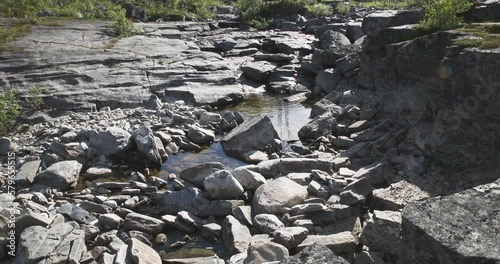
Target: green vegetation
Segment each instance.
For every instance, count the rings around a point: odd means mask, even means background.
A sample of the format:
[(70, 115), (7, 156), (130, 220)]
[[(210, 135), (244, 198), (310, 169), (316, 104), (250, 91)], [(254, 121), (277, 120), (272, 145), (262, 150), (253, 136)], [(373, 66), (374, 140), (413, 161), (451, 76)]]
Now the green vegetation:
[(456, 27), (462, 22), (462, 18), (457, 15), (466, 11), (470, 8), (472, 4), (467, 0), (437, 0), (432, 2), (431, 2), (424, 5), (425, 12), (425, 16), (421, 24), (425, 28), (431, 30), (444, 30), (451, 29)]
[(40, 87), (41, 86), (36, 85), (35, 87), (31, 88), (28, 92), (28, 97), (25, 98), (25, 100), (28, 105), (27, 107), (30, 109), (35, 110), (40, 110), (42, 107), (44, 103), (44, 101), (42, 95), (42, 91)]
[(174, 15), (185, 16), (188, 18), (209, 18), (213, 16), (213, 8), (223, 4), (220, 0), (170, 0), (168, 1), (164, 0), (156, 1), (152, 0), (140, 1), (136, 0), (134, 4), (139, 9), (144, 9), (148, 17), (153, 20)]
[(458, 31), (471, 34), (477, 38), (466, 38), (455, 41), (455, 44), (462, 48), (473, 47), (483, 49), (491, 49), (500, 48), (500, 24), (471, 24), (461, 27)]
[(372, 7), (379, 8), (405, 9), (410, 8), (416, 8), (423, 7), (427, 3), (432, 0), (376, 0), (364, 2), (360, 2), (352, 0), (348, 1), (335, 1), (336, 11), (342, 14), (348, 13), (351, 7), (366, 8)]
[(25, 35), (29, 32), (29, 25), (23, 24), (13, 24), (9, 25), (0, 25), (0, 51), (14, 49), (7, 44)]
[(20, 113), (21, 107), (16, 96), (14, 89), (10, 88), (12, 89), (7, 90), (4, 94), (0, 94), (0, 135), (6, 134), (12, 129), (14, 125), (16, 120)]
[(333, 11), (333, 7), (329, 5), (322, 3), (317, 3), (313, 4), (306, 4), (305, 6), (307, 10), (311, 15), (316, 16), (327, 16), (332, 15)]

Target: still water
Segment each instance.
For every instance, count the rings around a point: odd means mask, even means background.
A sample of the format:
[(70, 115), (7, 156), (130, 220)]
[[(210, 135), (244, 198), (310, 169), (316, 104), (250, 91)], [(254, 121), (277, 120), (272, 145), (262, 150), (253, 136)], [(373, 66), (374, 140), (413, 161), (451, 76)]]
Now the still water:
[[(246, 118), (259, 114), (267, 115), (271, 120), (278, 134), (283, 141), (298, 140), (297, 132), (309, 121), (310, 109), (310, 105), (298, 103), (290, 103), (283, 101), (283, 97), (263, 94), (253, 96), (238, 104), (219, 110), (221, 113), (228, 110), (241, 112)], [(208, 162), (219, 162), (230, 168), (235, 168), (239, 166), (245, 165), (245, 163), (226, 155), (223, 151), (221, 146), (218, 142), (199, 152), (184, 152), (169, 156), (168, 160), (164, 163), (161, 170), (170, 173), (179, 174), (182, 170), (190, 167)]]

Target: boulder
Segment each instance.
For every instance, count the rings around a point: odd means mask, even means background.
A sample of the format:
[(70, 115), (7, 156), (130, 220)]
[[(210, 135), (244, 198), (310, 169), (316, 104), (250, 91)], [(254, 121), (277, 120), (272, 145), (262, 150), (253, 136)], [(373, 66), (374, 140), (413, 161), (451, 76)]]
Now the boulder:
[(359, 68), (361, 61), (359, 54), (355, 53), (351, 53), (335, 61), (335, 63), (336, 67), (340, 74), (341, 74), (345, 76), (354, 70)]
[(383, 28), (393, 27), (410, 24), (417, 24), (423, 19), (424, 13), (419, 10), (380, 10), (372, 13), (364, 17), (362, 24), (363, 33), (368, 34)]
[[(272, 152), (280, 151), (282, 145), (276, 146), (275, 140), (280, 138), (279, 137), (269, 117), (260, 115), (250, 118), (224, 136), (221, 140), (222, 149), (229, 155), (241, 159), (243, 159), (245, 153), (257, 150), (263, 151), (268, 150)], [(270, 145), (271, 149), (268, 149)]]
[(293, 249), (301, 243), (307, 236), (309, 232), (308, 232), (307, 228), (303, 227), (284, 227), (286, 228), (281, 228), (275, 231), (274, 234), (274, 238), (276, 242), (284, 246), (289, 249)]
[(69, 161), (64, 161), (58, 162), (52, 165), (42, 172), (35, 177), (34, 183), (49, 186), (59, 190), (66, 190), (71, 187), (75, 185), (78, 179), (82, 166), (78, 161), (71, 160)]
[(191, 167), (184, 170), (180, 172), (180, 178), (186, 181), (199, 187), (204, 187), (204, 179), (208, 176), (220, 170), (225, 170), (226, 168), (224, 165), (218, 162), (210, 162)]
[(397, 211), (381, 211), (375, 210), (373, 214), (369, 214), (369, 218), (365, 225), (361, 234), (360, 240), (362, 244), (368, 247), (373, 251), (382, 252), (398, 256), (399, 252), (399, 243), (401, 227), (401, 212)]
[(331, 134), (336, 131), (337, 121), (334, 113), (330, 112), (325, 113), (316, 117), (310, 121), (304, 126), (299, 130), (298, 134), (299, 138), (303, 141), (309, 141), (314, 140), (322, 136), (327, 136)]
[(15, 264), (36, 263), (40, 263), (40, 260), (47, 264), (64, 263), (71, 263), (70, 259), (79, 262), (87, 251), (85, 244), (84, 230), (75, 229), (74, 226), (68, 223), (60, 223), (49, 228), (45, 228), (40, 226), (34, 226), (26, 228), (20, 236), (16, 253)]
[(248, 249), (250, 243), (251, 235), (249, 229), (244, 225), (240, 223), (237, 219), (230, 215), (223, 220), (222, 226), (222, 241), (227, 251), (232, 255), (244, 252)]
[(281, 159), (277, 159), (266, 161), (261, 162), (257, 165), (257, 169), (259, 173), (266, 177), (271, 177), (275, 178), (281, 175), (288, 175), (291, 173), (310, 173), (314, 170), (320, 170), (332, 174), (332, 164), (328, 161), (318, 159), (304, 158), (283, 158)]
[(134, 264), (162, 264), (161, 258), (157, 252), (149, 246), (139, 240), (135, 238), (131, 238), (129, 241), (128, 250), (128, 255)]
[(89, 224), (96, 220), (96, 217), (94, 216), (84, 209), (72, 204), (67, 204), (60, 207), (56, 210), (56, 212), (65, 216), (69, 218), (70, 219), (82, 224)]
[(337, 234), (323, 236), (321, 235), (310, 235), (300, 244), (297, 247), (298, 250), (301, 250), (309, 246), (316, 244), (320, 245), (325, 246), (331, 250), (336, 254), (351, 253), (355, 252), (358, 242), (357, 238), (350, 232), (346, 231), (346, 232), (337, 233)]
[(499, 224), (498, 210), (500, 203), (500, 180), (497, 181), (489, 184), (478, 186), (468, 190), (448, 196), (431, 198), (424, 201), (414, 202), (409, 204), (403, 208), (400, 248), (400, 263), (416, 264), (421, 263), (438, 263), (442, 264), (463, 263), (500, 263), (500, 249), (498, 245)]
[(244, 190), (240, 183), (237, 180), (229, 171), (224, 170), (220, 170), (208, 176), (204, 180), (204, 186), (210, 198), (215, 199), (232, 199), (240, 197), (243, 194)]
[(115, 214), (110, 214), (112, 213), (108, 214), (103, 214), (99, 216), (98, 221), (102, 226), (108, 227), (108, 229), (116, 229), (122, 224), (124, 220), (122, 218)]
[(16, 174), (15, 179), (16, 185), (20, 187), (23, 186), (28, 186), (32, 183), (34, 182), (36, 175), (37, 175), (40, 168), (41, 161), (39, 160), (34, 160), (36, 161), (31, 161), (24, 163)]
[(342, 33), (331, 30), (327, 30), (322, 34), (320, 38), (321, 44), (323, 49), (328, 49), (352, 44), (351, 43), (351, 41), (343, 34)]
[(214, 216), (226, 216), (231, 214), (233, 209), (238, 206), (244, 205), (244, 201), (240, 200), (209, 200), (203, 195), (199, 189), (195, 188), (187, 188), (181, 191), (170, 193), (159, 193), (152, 195), (152, 202), (157, 205), (162, 213), (175, 215), (181, 211), (187, 211), (193, 214), (201, 217), (213, 215)]
[(240, 67), (243, 73), (248, 77), (254, 80), (261, 81), (267, 81), (269, 78), (272, 71), (276, 66), (266, 61), (258, 61), (254, 62), (250, 62), (246, 63), (241, 66)]
[(280, 261), (288, 257), (289, 255), (288, 249), (281, 245), (273, 242), (258, 242), (254, 243), (249, 247), (247, 257), (244, 261), (243, 264), (265, 263), (277, 261)]
[(271, 235), (277, 230), (284, 227), (284, 225), (275, 215), (271, 214), (259, 214), (254, 217), (254, 221), (253, 222), (255, 227), (262, 233), (268, 234)]
[(187, 137), (193, 142), (199, 145), (205, 145), (210, 143), (214, 141), (215, 139), (215, 135), (213, 131), (199, 127), (199, 126), (194, 125), (189, 127)]
[(120, 154), (129, 149), (131, 145), (131, 134), (123, 129), (116, 127), (107, 127), (106, 130), (98, 132), (94, 131), (91, 131), (89, 137), (89, 147), (96, 148), (100, 155), (109, 156), (116, 155)]
[(348, 22), (347, 24), (346, 33), (346, 37), (353, 43), (357, 40), (365, 35), (362, 29), (362, 22)]
[(134, 230), (141, 231), (147, 233), (151, 235), (156, 235), (162, 231), (164, 226), (164, 221), (148, 216), (136, 213), (129, 213), (125, 218), (123, 226), (126, 230)]
[(155, 140), (152, 130), (146, 126), (142, 126), (133, 131), (133, 138), (136, 146), (139, 153), (146, 158), (151, 162), (156, 165), (161, 165), (162, 162), (161, 149), (165, 150), (164, 149), (163, 145), (159, 145), (160, 141)]
[(326, 69), (321, 71), (320, 71), (315, 80), (315, 91), (328, 94), (332, 92), (336, 89), (336, 85), (340, 82), (341, 78), (341, 73), (339, 70), (333, 69)]
[(286, 259), (278, 263), (281, 264), (297, 264), (310, 263), (333, 264), (349, 264), (348, 261), (334, 254), (329, 248), (319, 244), (314, 244), (305, 248), (299, 253)]
[(261, 185), (266, 183), (266, 179), (259, 173), (250, 170), (246, 168), (238, 168), (234, 169), (231, 173), (237, 180), (245, 190), (250, 190), (252, 191), (256, 189)]
[(264, 213), (272, 214), (279, 213), (283, 213), (283, 210), (287, 207), (291, 207), (295, 205), (303, 203), (308, 194), (306, 188), (285, 177), (281, 177), (271, 181), (269, 181), (265, 184), (260, 186), (255, 192), (253, 200), (253, 206), (254, 214), (256, 215)]
[(14, 145), (10, 139), (5, 137), (1, 137), (0, 140), (0, 156), (6, 156), (8, 155), (10, 151), (12, 151), (15, 145)]
[(203, 112), (200, 117), (200, 123), (203, 124), (213, 123), (213, 122), (217, 123), (221, 121), (222, 119), (221, 115), (216, 113), (208, 112)]

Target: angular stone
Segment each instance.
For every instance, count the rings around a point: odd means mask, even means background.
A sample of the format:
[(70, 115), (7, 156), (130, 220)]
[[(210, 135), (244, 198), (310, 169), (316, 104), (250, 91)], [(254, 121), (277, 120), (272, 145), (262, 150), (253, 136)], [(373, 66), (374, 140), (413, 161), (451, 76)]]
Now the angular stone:
[(268, 234), (270, 235), (274, 233), (277, 230), (284, 227), (284, 225), (275, 215), (271, 214), (259, 214), (254, 217), (254, 221), (253, 222), (255, 227), (262, 233)]
[(193, 142), (200, 145), (205, 145), (210, 143), (214, 141), (215, 139), (215, 134), (210, 130), (199, 127), (195, 125), (189, 127), (187, 137)]
[(132, 237), (129, 242), (128, 249), (128, 254), (133, 263), (138, 264), (162, 264), (162, 260), (156, 251), (147, 245), (140, 241)]
[(401, 227), (401, 212), (397, 211), (381, 211), (375, 210), (366, 223), (361, 234), (360, 240), (363, 245), (368, 246), (370, 250), (387, 253), (397, 256), (399, 253), (399, 243)]
[(255, 192), (253, 202), (253, 209), (255, 214), (267, 213), (271, 214), (278, 213), (282, 213), (285, 207), (291, 207), (295, 205), (303, 203), (308, 194), (306, 189), (293, 181), (285, 177), (281, 177), (271, 181), (269, 181), (265, 184), (260, 186)]
[(256, 172), (249, 170), (245, 168), (236, 168), (231, 172), (232, 174), (242, 186), (245, 190), (254, 190), (258, 188), (262, 184), (266, 183), (266, 179), (260, 174)]
[(244, 190), (240, 183), (233, 176), (229, 171), (224, 170), (220, 170), (208, 176), (204, 180), (204, 186), (210, 198), (215, 199), (231, 199), (240, 197), (243, 194)]
[(73, 160), (69, 161), (64, 161), (58, 162), (52, 165), (42, 172), (35, 177), (34, 183), (53, 187), (59, 190), (66, 190), (72, 186), (77, 182), (82, 166), (78, 161)]
[(180, 173), (180, 178), (199, 187), (203, 187), (204, 179), (208, 176), (220, 170), (225, 170), (226, 168), (224, 165), (218, 162), (209, 162), (185, 169)]
[(368, 204), (372, 209), (381, 210), (389, 210), (394, 211), (402, 209), (405, 205), (411, 202), (428, 198), (432, 195), (416, 185), (404, 180), (395, 183), (386, 188), (374, 190), (372, 194), (368, 198)]
[(291, 173), (310, 173), (314, 170), (320, 170), (330, 174), (333, 174), (331, 162), (323, 160), (318, 159), (302, 158), (281, 158), (283, 159), (278, 159), (266, 161), (262, 162), (257, 165), (258, 171), (260, 173), (265, 177), (275, 177), (279, 175), (287, 175)]
[(327, 247), (318, 244), (314, 244), (305, 248), (298, 254), (290, 257), (278, 263), (281, 264), (297, 264), (310, 263), (333, 264), (348, 264), (348, 261), (336, 255)]
[(269, 79), (271, 71), (277, 67), (272, 64), (266, 61), (258, 61), (254, 62), (250, 62), (246, 63), (241, 66), (240, 67), (243, 73), (250, 78), (259, 81), (265, 81)]
[(72, 220), (79, 222), (77, 223), (85, 224), (89, 224), (98, 219), (87, 211), (77, 206), (71, 204), (67, 204), (58, 208), (56, 211), (61, 214), (64, 215)]
[(239, 253), (245, 252), (248, 248), (250, 243), (251, 235), (249, 229), (238, 221), (237, 219), (229, 215), (224, 220), (222, 224), (222, 241), (226, 249), (229, 253), (233, 255)]
[(148, 234), (155, 235), (159, 233), (163, 230), (164, 223), (160, 220), (155, 218), (140, 214), (136, 213), (129, 213), (126, 217), (123, 226), (127, 230), (136, 230), (148, 233)]
[(92, 147), (98, 150), (99, 154), (106, 156), (115, 155), (120, 154), (127, 150), (131, 145), (131, 134), (124, 130), (120, 128), (114, 127), (108, 127), (105, 131), (97, 132), (91, 131), (89, 139), (89, 147)]
[(276, 261), (280, 261), (288, 257), (289, 255), (288, 249), (281, 245), (273, 242), (258, 242), (254, 243), (249, 247), (247, 257), (243, 263), (245, 264), (262, 263), (266, 263)]
[(325, 246), (332, 250), (335, 254), (350, 253), (355, 252), (356, 247), (359, 241), (353, 236), (351, 232), (342, 232), (336, 234), (324, 236), (318, 235), (310, 235), (300, 244), (297, 247), (298, 250), (301, 250), (305, 248), (314, 244)]
[(162, 157), (160, 153), (160, 149), (164, 149), (163, 145), (158, 145), (159, 142), (155, 141), (153, 133), (150, 128), (145, 126), (138, 127), (133, 133), (133, 139), (137, 148), (138, 152), (154, 164), (157, 165), (161, 165), (162, 161)]
[(307, 228), (303, 227), (284, 227), (286, 228), (281, 228), (275, 231), (274, 234), (274, 238), (276, 242), (284, 246), (289, 249), (293, 249), (301, 243), (307, 236), (309, 232)]
[(122, 224), (124, 220), (120, 217), (118, 215), (112, 214), (103, 214), (99, 216), (98, 221), (102, 226), (106, 226), (110, 229), (116, 229)]
[[(225, 152), (229, 155), (241, 159), (245, 153), (256, 150), (265, 151), (267, 146), (275, 146), (275, 139), (280, 139), (269, 117), (260, 115), (250, 118), (227, 134), (221, 139), (221, 144)], [(280, 146), (273, 150), (276, 151), (280, 150)]]
[(36, 176), (39, 170), (41, 161), (40, 160), (36, 160), (34, 161), (30, 161), (23, 164), (17, 173), (15, 177), (15, 181), (18, 186), (29, 186), (35, 180), (35, 176)]

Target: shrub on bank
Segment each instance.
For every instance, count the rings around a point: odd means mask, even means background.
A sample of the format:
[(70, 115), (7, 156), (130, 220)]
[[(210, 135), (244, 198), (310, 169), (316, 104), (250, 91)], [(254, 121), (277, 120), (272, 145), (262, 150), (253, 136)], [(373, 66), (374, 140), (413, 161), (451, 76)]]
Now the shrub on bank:
[(428, 3), (424, 5), (425, 12), (425, 16), (421, 24), (425, 29), (430, 30), (444, 30), (453, 28), (458, 26), (464, 20), (457, 15), (468, 10), (472, 5), (468, 0), (437, 0)]

